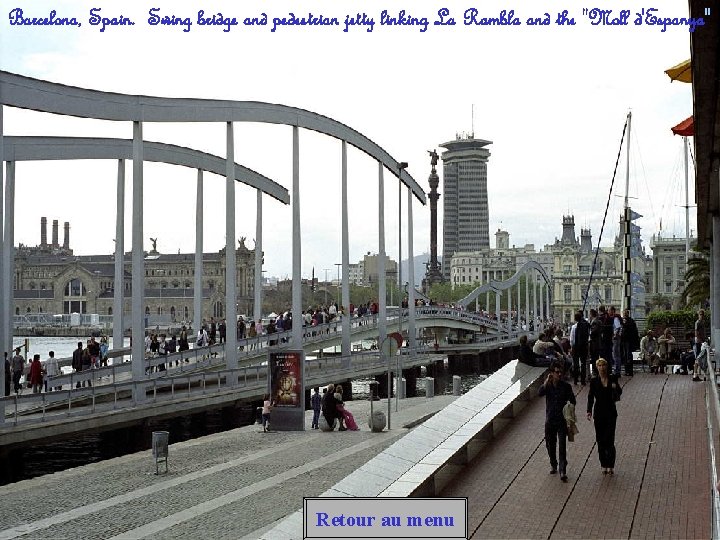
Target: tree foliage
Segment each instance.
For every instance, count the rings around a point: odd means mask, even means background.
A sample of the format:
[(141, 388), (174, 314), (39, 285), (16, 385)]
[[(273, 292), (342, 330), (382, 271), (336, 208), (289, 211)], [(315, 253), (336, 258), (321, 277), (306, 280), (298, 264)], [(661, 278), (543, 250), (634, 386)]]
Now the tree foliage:
[(677, 327), (689, 330), (694, 328), (694, 323), (697, 317), (695, 310), (682, 310), (680, 311), (656, 311), (651, 313), (648, 317), (646, 324), (647, 328), (656, 328)]
[(700, 253), (700, 256), (694, 257), (688, 260), (687, 267), (685, 274), (685, 287), (681, 295), (681, 303), (685, 306), (705, 306), (709, 300), (710, 294), (710, 267), (708, 253), (705, 251)]

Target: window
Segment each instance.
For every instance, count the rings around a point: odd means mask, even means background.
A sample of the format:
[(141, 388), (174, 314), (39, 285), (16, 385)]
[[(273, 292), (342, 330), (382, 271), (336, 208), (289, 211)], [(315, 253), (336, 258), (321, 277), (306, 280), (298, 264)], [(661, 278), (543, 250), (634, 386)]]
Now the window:
[(672, 283), (668, 282), (666, 282), (665, 285), (665, 293), (672, 293)]
[(605, 302), (608, 303), (612, 302), (612, 286), (608, 285), (606, 285), (604, 290), (605, 296)]
[(672, 276), (672, 266), (666, 266), (665, 269), (665, 275), (668, 276)]
[(567, 264), (563, 265), (563, 273), (566, 274), (570, 274), (571, 272), (571, 265)]
[(108, 315), (112, 316), (113, 314), (113, 309), (114, 308), (110, 307), (108, 309)]
[(563, 289), (564, 298), (564, 302), (569, 303), (571, 302), (572, 294), (572, 286), (566, 285)]
[(85, 296), (86, 290), (82, 283), (79, 279), (75, 278), (66, 284), (64, 291), (64, 295), (67, 297), (72, 297)]

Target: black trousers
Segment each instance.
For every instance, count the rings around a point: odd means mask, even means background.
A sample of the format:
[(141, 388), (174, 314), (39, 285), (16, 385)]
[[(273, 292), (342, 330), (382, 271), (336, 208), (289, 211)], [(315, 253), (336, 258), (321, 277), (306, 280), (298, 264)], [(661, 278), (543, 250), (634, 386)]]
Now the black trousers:
[(573, 351), (573, 371), (574, 381), (577, 385), (578, 380), (584, 384), (586, 383), (587, 379), (587, 371), (588, 349), (577, 351), (578, 350)]
[(13, 374), (13, 379), (14, 389), (15, 393), (18, 393), (21, 388), (20, 380), (24, 372), (20, 371), (14, 371)]
[(623, 360), (625, 374), (632, 377), (634, 368), (633, 363), (633, 356), (630, 343), (624, 342), (621, 345), (621, 352)]
[(617, 416), (599, 418), (595, 417), (594, 422), (599, 459), (602, 468), (614, 468), (616, 456), (616, 450), (614, 442)]
[[(567, 434), (567, 426), (564, 419), (560, 422), (556, 422), (546, 421), (545, 426), (545, 441), (552, 469), (558, 469), (561, 475), (566, 474), (567, 460), (566, 450)], [(556, 453), (556, 447), (559, 447), (559, 462)]]

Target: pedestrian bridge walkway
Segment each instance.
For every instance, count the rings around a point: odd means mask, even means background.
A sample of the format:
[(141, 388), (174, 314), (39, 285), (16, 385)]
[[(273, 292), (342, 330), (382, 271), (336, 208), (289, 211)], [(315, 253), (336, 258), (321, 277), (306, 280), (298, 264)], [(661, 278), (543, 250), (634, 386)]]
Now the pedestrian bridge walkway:
[[(205, 537), (258, 539), (272, 537), (272, 532), (302, 507), (303, 498), (332, 493), (366, 463), (390, 447), (430, 416), (440, 425), (455, 399), (452, 395), (401, 400), (399, 412), (393, 414), (393, 430), (380, 433), (368, 432), (364, 419), (370, 402), (350, 402), (348, 406), (362, 427), (360, 432), (326, 433), (311, 430), (265, 434), (255, 425), (170, 446), (170, 474), (158, 477), (149, 451), (0, 487), (0, 539), (54, 537), (160, 539)], [(614, 477), (601, 475), (591, 423), (580, 418), (580, 433), (569, 447), (568, 484), (551, 475), (543, 439), (544, 399), (533, 397), (438, 494), (443, 497), (467, 497), (470, 538), (709, 538), (718, 536), (713, 526), (714, 453), (707, 441), (717, 439), (717, 417), (713, 414), (708, 425), (708, 402), (711, 412), (718, 402), (711, 383), (692, 382), (690, 376), (641, 374), (625, 379), (616, 439), (618, 455)], [(584, 411), (587, 390), (576, 386), (580, 414)], [(302, 539), (301, 528), (294, 537)]]

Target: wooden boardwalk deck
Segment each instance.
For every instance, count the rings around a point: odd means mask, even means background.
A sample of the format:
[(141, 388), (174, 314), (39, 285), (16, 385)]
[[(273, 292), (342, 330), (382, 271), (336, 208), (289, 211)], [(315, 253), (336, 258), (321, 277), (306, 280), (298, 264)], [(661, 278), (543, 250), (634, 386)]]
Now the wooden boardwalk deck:
[(614, 477), (601, 474), (592, 423), (585, 420), (587, 393), (585, 388), (577, 386), (579, 434), (574, 443), (568, 443), (568, 483), (563, 484), (556, 475), (552, 476), (544, 443), (544, 399), (536, 399), (485, 449), (457, 480), (446, 487), (441, 496), (468, 496), (469, 538), (711, 538), (711, 481), (705, 401), (706, 383), (692, 382), (690, 376), (641, 374), (632, 378), (623, 378), (624, 392), (618, 407), (619, 415), (616, 436), (617, 459)]

